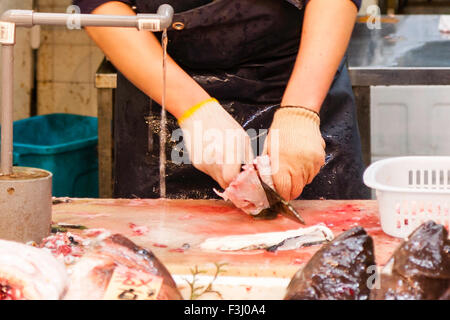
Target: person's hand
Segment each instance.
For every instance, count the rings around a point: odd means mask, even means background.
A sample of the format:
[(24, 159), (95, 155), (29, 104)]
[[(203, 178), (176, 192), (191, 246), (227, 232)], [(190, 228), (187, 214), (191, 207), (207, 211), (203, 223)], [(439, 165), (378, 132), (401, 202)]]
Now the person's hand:
[(315, 112), (299, 107), (283, 107), (276, 112), (265, 145), (264, 153), (269, 155), (271, 159), (273, 179), (275, 187), (279, 194), (286, 200), (291, 200), (300, 196), (306, 184), (311, 183), (322, 167), (325, 161), (325, 142), (321, 135), (320, 128), (320, 118)]
[(225, 189), (240, 172), (242, 164), (249, 163), (253, 160), (253, 152), (251, 146), (250, 138), (239, 123), (223, 108), (217, 100), (213, 99), (208, 100), (191, 108), (187, 113), (178, 119), (180, 126), (183, 131), (183, 138), (186, 147), (189, 152), (191, 162), (195, 168), (209, 175), (220, 184), (221, 187)]

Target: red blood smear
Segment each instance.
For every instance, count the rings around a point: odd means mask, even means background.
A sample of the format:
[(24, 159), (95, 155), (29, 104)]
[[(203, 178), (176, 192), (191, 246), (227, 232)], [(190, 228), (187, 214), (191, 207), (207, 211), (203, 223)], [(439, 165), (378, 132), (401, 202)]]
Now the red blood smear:
[(129, 228), (132, 229), (134, 235), (137, 236), (141, 236), (145, 234), (149, 231), (147, 227), (143, 226), (137, 226), (137, 225), (133, 223), (129, 223)]
[(180, 248), (176, 248), (178, 249), (170, 249), (169, 252), (171, 252), (184, 253), (184, 250)]
[(153, 244), (154, 247), (162, 248), (166, 248), (169, 246), (165, 245), (156, 243)]
[(353, 297), (354, 295), (354, 290), (350, 288), (348, 288), (349, 295)]
[(57, 255), (62, 254), (65, 256), (71, 253), (72, 252), (72, 248), (71, 250), (70, 246), (66, 245), (61, 245), (63, 246), (59, 246), (56, 250), (56, 253)]
[(105, 231), (103, 230), (87, 230), (85, 233), (86, 236), (91, 237), (96, 237), (103, 233)]
[(251, 291), (252, 287), (246, 287), (246, 291), (249, 292)]
[(226, 213), (234, 213), (238, 212), (243, 215), (247, 215), (246, 214), (238, 209), (231, 205), (223, 205), (226, 203), (221, 201), (216, 205), (209, 205), (209, 206), (194, 204), (180, 203), (182, 210), (186, 212), (186, 211), (199, 212), (206, 214), (212, 214), (217, 213), (215, 214)]
[(296, 265), (300, 265), (304, 263), (305, 262), (301, 259), (294, 259), (292, 262), (292, 264)]
[[(388, 258), (385, 247), (396, 245), (401, 241), (388, 236), (382, 231), (379, 218), (375, 206), (366, 206), (358, 204), (353, 205), (341, 204), (334, 204), (330, 206), (324, 206), (319, 209), (313, 208), (299, 208), (309, 227), (319, 223), (332, 224), (331, 229), (336, 237), (346, 230), (350, 229), (357, 225), (363, 226), (370, 235), (374, 237), (380, 263), (384, 264)], [(213, 236), (260, 233), (282, 231), (295, 229), (301, 226), (282, 216), (270, 221), (255, 220), (244, 213), (231, 212), (226, 216), (220, 216), (202, 213), (201, 218), (208, 222), (200, 224), (193, 223), (193, 230), (204, 237)], [(317, 245), (294, 250), (270, 252), (264, 251), (250, 253), (243, 251), (230, 254), (225, 252), (217, 253), (217, 259), (227, 260), (231, 264), (243, 264), (248, 265), (261, 263), (261, 261), (270, 262), (299, 267), (307, 263), (315, 252), (323, 246)], [(201, 253), (195, 252), (194, 256), (207, 260), (212, 260), (211, 253)]]
[(329, 209), (328, 208), (327, 213), (331, 213), (344, 214), (355, 212), (360, 212), (361, 210), (362, 209), (358, 208), (351, 204), (346, 204), (348, 205), (339, 206), (336, 208)]
[(133, 230), (133, 234), (136, 236), (140, 236), (144, 235), (144, 232), (140, 230)]

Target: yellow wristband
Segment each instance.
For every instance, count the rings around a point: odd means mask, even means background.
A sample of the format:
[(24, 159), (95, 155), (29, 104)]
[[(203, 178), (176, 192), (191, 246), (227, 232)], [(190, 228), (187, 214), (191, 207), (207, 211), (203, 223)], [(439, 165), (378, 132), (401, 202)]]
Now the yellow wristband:
[(206, 100), (195, 105), (186, 111), (178, 120), (178, 122), (180, 125), (186, 120), (190, 117), (198, 110), (207, 104), (213, 102), (219, 103), (217, 99), (214, 98), (210, 98)]

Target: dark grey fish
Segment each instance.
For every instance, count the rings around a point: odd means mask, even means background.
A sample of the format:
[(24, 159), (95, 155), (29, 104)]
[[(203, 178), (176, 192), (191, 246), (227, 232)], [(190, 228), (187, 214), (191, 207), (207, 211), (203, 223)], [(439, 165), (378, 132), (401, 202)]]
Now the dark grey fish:
[(380, 283), (379, 288), (374, 288), (371, 293), (371, 299), (382, 300), (424, 300), (449, 299), (450, 281), (450, 241), (448, 238), (448, 233), (444, 226), (443, 226), (430, 221), (423, 224), (414, 231), (409, 237), (409, 239), (400, 245), (381, 272)]
[(375, 265), (373, 245), (373, 240), (365, 231), (362, 227), (357, 227), (343, 233), (331, 242), (325, 245), (316, 253), (302, 270), (298, 271), (289, 284), (285, 298), (287, 300), (367, 300), (370, 294), (370, 290), (368, 284), (370, 273), (367, 272), (368, 268)]

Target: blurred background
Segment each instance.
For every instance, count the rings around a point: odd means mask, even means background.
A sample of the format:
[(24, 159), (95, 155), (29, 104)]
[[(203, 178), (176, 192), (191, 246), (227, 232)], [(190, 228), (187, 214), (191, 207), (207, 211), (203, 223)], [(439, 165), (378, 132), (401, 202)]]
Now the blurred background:
[[(19, 29), (18, 41), (16, 57), (16, 92), (15, 119), (21, 119), (38, 114), (45, 114), (57, 112), (66, 112), (83, 115), (97, 116), (97, 92), (94, 85), (94, 75), (103, 58), (103, 54), (81, 30), (68, 30), (64, 28), (50, 27), (42, 27), (40, 32), (33, 32), (34, 44), (39, 39), (36, 50), (32, 50), (30, 46), (32, 33), (29, 29)], [(450, 14), (450, 0), (364, 0), (359, 15), (365, 15), (367, 7), (374, 4), (378, 4), (383, 12), (407, 14)], [(71, 4), (71, 0), (1, 0), (0, 5), (0, 12), (10, 9), (34, 9), (47, 12), (65, 12)]]

